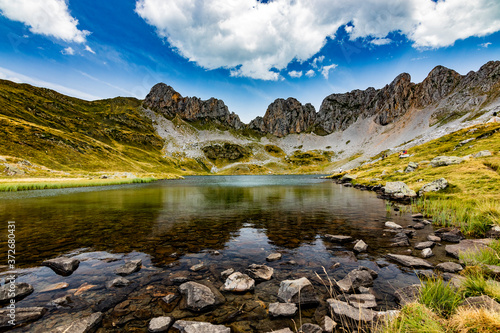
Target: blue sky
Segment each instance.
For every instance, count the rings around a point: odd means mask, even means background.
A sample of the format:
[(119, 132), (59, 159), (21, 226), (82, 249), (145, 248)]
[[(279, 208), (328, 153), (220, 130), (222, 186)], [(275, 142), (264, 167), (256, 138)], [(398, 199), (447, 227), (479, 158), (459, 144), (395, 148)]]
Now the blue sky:
[(109, 0), (103, 1), (81, 0), (0, 0), (0, 78), (52, 88), (62, 93), (90, 100), (120, 96), (144, 97), (156, 82), (166, 82), (184, 96), (197, 96), (203, 99), (214, 97), (222, 99), (245, 122), (265, 113), (268, 105), (276, 98), (294, 97), (303, 103), (311, 103), (318, 109), (326, 95), (370, 87), (381, 88), (402, 72), (410, 73), (414, 82), (421, 82), (435, 65), (443, 65), (464, 74), (491, 60), (500, 60), (500, 0), (450, 0), (442, 1), (420, 0), (279, 0), (267, 1), (245, 0)]

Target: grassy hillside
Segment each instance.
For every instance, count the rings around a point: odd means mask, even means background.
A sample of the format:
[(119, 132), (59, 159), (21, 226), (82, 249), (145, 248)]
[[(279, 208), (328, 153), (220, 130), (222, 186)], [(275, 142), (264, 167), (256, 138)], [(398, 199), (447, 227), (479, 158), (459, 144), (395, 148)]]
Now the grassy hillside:
[[(16, 162), (21, 159), (52, 169), (70, 172), (124, 171), (142, 173), (176, 173), (203, 172), (203, 168), (196, 161), (188, 159), (174, 159), (162, 157), (163, 140), (157, 135), (150, 120), (139, 109), (140, 101), (134, 98), (116, 98), (89, 102), (60, 94), (52, 90), (0, 80), (0, 155), (9, 162)], [(39, 174), (41, 170), (26, 171), (32, 176)]]
[[(464, 129), (412, 148), (407, 152), (412, 156), (400, 159), (397, 152), (383, 159), (379, 159), (382, 153), (375, 157), (373, 162), (349, 171), (349, 173), (357, 176), (354, 182), (366, 185), (384, 184), (390, 181), (403, 181), (412, 189), (418, 192), (425, 184), (444, 177), (449, 183), (448, 188), (442, 191), (429, 193), (415, 203), (415, 208), (424, 211), (428, 214), (433, 216), (435, 223), (443, 225), (456, 225), (462, 228), (462, 231), (471, 236), (479, 236), (485, 233), (492, 224), (500, 224), (500, 123), (490, 123)], [(465, 157), (465, 161), (459, 164), (439, 167), (432, 167), (429, 161), (438, 156), (452, 156)], [(418, 168), (412, 172), (404, 172), (410, 161), (418, 163)], [(478, 153), (485, 150), (491, 152), (492, 156), (478, 157), (473, 156)], [(471, 140), (465, 143), (460, 143), (466, 140)], [(338, 173), (332, 177), (339, 177)]]

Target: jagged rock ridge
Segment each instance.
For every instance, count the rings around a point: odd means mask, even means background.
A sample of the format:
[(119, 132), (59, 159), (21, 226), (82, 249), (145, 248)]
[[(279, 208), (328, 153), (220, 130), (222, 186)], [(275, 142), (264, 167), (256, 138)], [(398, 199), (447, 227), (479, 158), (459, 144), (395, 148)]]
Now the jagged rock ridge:
[(173, 118), (177, 116), (183, 119), (193, 121), (200, 120), (206, 122), (210, 121), (237, 129), (239, 129), (245, 126), (240, 120), (238, 116), (234, 113), (230, 113), (227, 107), (222, 100), (211, 98), (207, 100), (202, 100), (196, 97), (183, 97), (170, 86), (163, 83), (157, 83), (151, 90), (143, 102), (143, 106), (150, 109), (161, 113), (168, 118)]

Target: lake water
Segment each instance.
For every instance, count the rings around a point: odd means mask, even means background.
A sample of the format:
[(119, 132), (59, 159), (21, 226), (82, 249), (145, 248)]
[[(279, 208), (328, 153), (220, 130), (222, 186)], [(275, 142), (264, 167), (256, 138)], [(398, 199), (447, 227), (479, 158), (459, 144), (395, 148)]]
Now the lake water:
[[(384, 231), (384, 222), (390, 220), (405, 226), (412, 223), (411, 213), (387, 212), (385, 201), (378, 199), (375, 193), (348, 188), (316, 176), (202, 176), (183, 179), (97, 188), (50, 190), (0, 194), (0, 219), (7, 235), (7, 221), (16, 221), (16, 263), (19, 274), (18, 281), (32, 284), (36, 292), (18, 302), (18, 306), (45, 306), (52, 300), (69, 294), (74, 298), (71, 306), (51, 307), (42, 319), (13, 331), (48, 331), (71, 318), (75, 319), (95, 311), (102, 311), (106, 314), (99, 332), (146, 332), (149, 319), (156, 315), (172, 315), (176, 318), (191, 318), (221, 323), (232, 327), (233, 332), (256, 332), (294, 326), (290, 319), (270, 320), (266, 314), (248, 304), (260, 305), (265, 311), (265, 305), (275, 301), (280, 281), (306, 276), (312, 281), (319, 295), (327, 294), (316, 273), (325, 278), (324, 269), (330, 278), (341, 279), (351, 270), (362, 265), (375, 270), (379, 275), (372, 286), (381, 310), (395, 307), (393, 289), (419, 282), (414, 272), (385, 261), (385, 253), (406, 253), (407, 248), (392, 248), (389, 241), (391, 235)], [(275, 271), (272, 281), (257, 284), (255, 292), (242, 295), (225, 294), (227, 302), (215, 310), (201, 315), (178, 309), (168, 312), (159, 303), (159, 297), (175, 291), (170, 278), (182, 276), (192, 280), (208, 280), (218, 287), (223, 283), (219, 273), (229, 268), (244, 272), (248, 265), (253, 263), (270, 265)], [(118, 290), (105, 287), (106, 283), (116, 277), (113, 271), (127, 260), (141, 258), (144, 266), (139, 272), (127, 276), (134, 284)], [(81, 260), (80, 266), (72, 275), (64, 277), (41, 265), (42, 261), (61, 255), (74, 256)], [(369, 245), (368, 252), (356, 255), (352, 252), (353, 244), (333, 244), (323, 239), (324, 234), (345, 235), (364, 240)], [(321, 304), (319, 308), (303, 310), (303, 322), (315, 322), (323, 309)], [(45, 287), (61, 282), (69, 283), (67, 288), (41, 293)], [(266, 263), (266, 256), (277, 251), (283, 255), (281, 260)], [(245, 305), (244, 315), (219, 319)], [(427, 225), (426, 230), (417, 231), (416, 239), (423, 239), (432, 227)], [(194, 273), (188, 269), (199, 262), (206, 267)], [(7, 253), (6, 237), (2, 237), (0, 253)]]

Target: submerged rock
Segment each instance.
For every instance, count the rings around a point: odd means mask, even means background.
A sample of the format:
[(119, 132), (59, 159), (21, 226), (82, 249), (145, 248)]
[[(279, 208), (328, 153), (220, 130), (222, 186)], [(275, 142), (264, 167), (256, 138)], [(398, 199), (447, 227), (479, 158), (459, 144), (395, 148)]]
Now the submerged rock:
[[(311, 283), (307, 278), (303, 277), (295, 280), (285, 280), (281, 282), (280, 287), (278, 293), (278, 298), (281, 302), (290, 303), (299, 303), (303, 305), (308, 305), (317, 304), (318, 302), (313, 285)], [(300, 299), (299, 296), (299, 290), (300, 292)]]
[(273, 253), (269, 255), (267, 255), (269, 256), (265, 259), (270, 262), (272, 261), (276, 261), (281, 259), (282, 258), (282, 254), (280, 253)]
[(325, 234), (324, 237), (326, 240), (331, 242), (338, 243), (344, 243), (348, 242), (352, 240), (352, 236), (338, 235)]
[[(15, 321), (16, 325), (22, 324), (33, 321), (37, 320), (43, 316), (46, 313), (47, 309), (42, 307), (26, 307), (24, 308), (20, 307), (16, 307), (15, 312)], [(12, 319), (7, 315), (11, 313), (9, 308), (0, 309), (0, 328), (10, 328), (13, 326), (8, 322)]]
[(106, 285), (109, 288), (118, 287), (118, 288), (127, 286), (128, 285), (132, 282), (131, 281), (122, 277), (120, 277), (113, 279), (114, 280), (108, 282)]
[(116, 269), (115, 273), (119, 275), (126, 276), (131, 274), (140, 270), (142, 265), (142, 260), (140, 259), (136, 259), (138, 260), (132, 260), (126, 263), (122, 266)]
[(80, 261), (74, 258), (60, 257), (61, 258), (56, 258), (43, 261), (42, 265), (46, 266), (52, 269), (56, 273), (63, 276), (68, 276), (72, 274), (79, 266)]
[(392, 244), (391, 245), (395, 247), (403, 247), (410, 246), (410, 243), (409, 238), (405, 232), (398, 232), (391, 240)]
[(101, 323), (103, 315), (101, 312), (97, 312), (82, 318), (78, 320), (73, 321), (70, 323), (56, 328), (52, 333), (65, 333), (69, 332), (74, 333), (89, 333), (94, 331), (97, 326)]
[(421, 267), (426, 268), (433, 268), (432, 264), (420, 258), (404, 255), (391, 254), (387, 254), (386, 257), (401, 264), (402, 265), (409, 267), (417, 268)]
[(274, 269), (265, 265), (264, 265), (253, 264), (248, 267), (246, 271), (249, 276), (257, 281), (267, 281), (271, 279), (274, 272)]
[(298, 309), (295, 303), (280, 303), (276, 302), (278, 303), (273, 303), (269, 304), (269, 314), (274, 317), (282, 316), (287, 317), (289, 317), (294, 316)]
[(173, 328), (177, 329), (181, 333), (230, 333), (231, 329), (223, 325), (215, 325), (207, 322), (189, 321), (182, 320), (178, 320), (173, 324)]
[(10, 302), (11, 296), (12, 291), (14, 292), (15, 296), (15, 300), (20, 300), (31, 294), (34, 290), (32, 286), (30, 284), (22, 282), (20, 283), (15, 283), (14, 286), (13, 290), (9, 288), (11, 288), (11, 284), (7, 281), (1, 288), (0, 286), (0, 303), (3, 303)]

